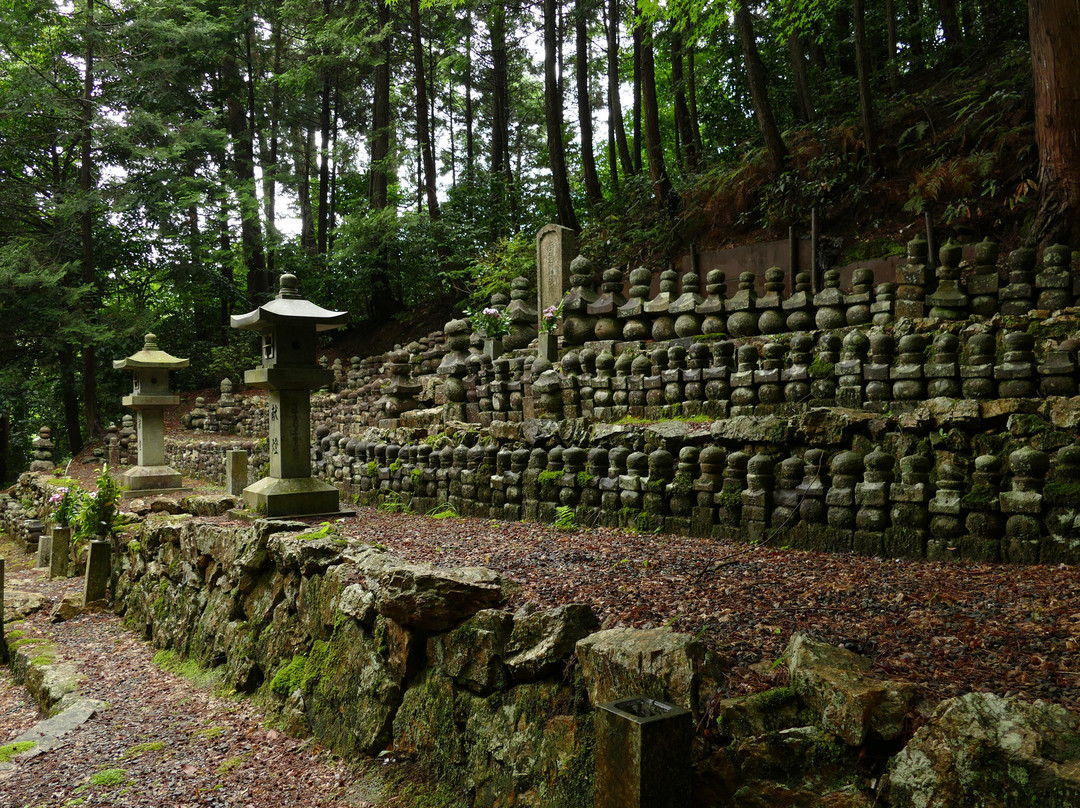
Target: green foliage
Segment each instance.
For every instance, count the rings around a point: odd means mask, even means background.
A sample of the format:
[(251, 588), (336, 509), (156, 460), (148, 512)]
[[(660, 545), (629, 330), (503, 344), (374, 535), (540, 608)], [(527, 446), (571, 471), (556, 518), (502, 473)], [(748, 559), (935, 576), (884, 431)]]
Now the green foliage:
[(271, 691), (285, 699), (301, 684), (308, 657), (301, 655), (294, 655), (290, 661), (279, 669), (273, 678), (270, 685)]
[(113, 789), (118, 788), (128, 782), (127, 770), (120, 768), (109, 768), (97, 772), (89, 777), (85, 784), (78, 789), (84, 789), (91, 786), (106, 789)]
[(499, 293), (508, 294), (513, 279), (520, 276), (535, 278), (536, 247), (534, 237), (525, 231), (500, 239), (488, 250), (473, 260), (469, 268), (469, 274), (473, 280), (473, 288), (469, 296), (470, 305), (475, 309), (481, 309), (488, 305), (493, 294)]
[(573, 507), (569, 506), (560, 506), (556, 508), (556, 515), (554, 525), (557, 530), (573, 530), (576, 526), (576, 516)]
[(76, 556), (87, 541), (100, 537), (109, 537), (112, 532), (114, 519), (120, 500), (120, 486), (109, 473), (106, 463), (96, 479), (97, 492), (81, 492), (77, 510), (71, 520), (72, 534), (72, 546)]
[(427, 512), (426, 516), (435, 519), (458, 518), (460, 515), (452, 504), (448, 502), (439, 505)]
[(380, 492), (380, 498), (377, 508), (378, 511), (388, 513), (398, 513), (405, 514), (412, 513), (409, 496), (400, 492), (390, 490)]

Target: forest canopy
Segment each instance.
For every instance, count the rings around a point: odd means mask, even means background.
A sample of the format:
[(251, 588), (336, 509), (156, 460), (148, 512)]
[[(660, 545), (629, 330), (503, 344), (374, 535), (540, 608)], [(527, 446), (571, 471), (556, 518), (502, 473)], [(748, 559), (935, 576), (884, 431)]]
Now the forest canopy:
[[(548, 220), (577, 229), (598, 266), (664, 259), (692, 244), (718, 244), (764, 237), (804, 223), (812, 206), (837, 226), (872, 229), (886, 216), (931, 213), (951, 225), (1003, 226), (1000, 211), (1019, 208), (1023, 239), (1077, 235), (1078, 158), (1049, 136), (1076, 112), (1078, 9), (1064, 0), (767, 0), (544, 0), (535, 3), (425, 0), (73, 0), (7, 0), (0, 24), (0, 473), (5, 479), (25, 465), (30, 438), (43, 423), (53, 427), (62, 452), (77, 452), (117, 411), (124, 381), (107, 363), (136, 349), (150, 329), (174, 355), (199, 357), (178, 381), (189, 388), (212, 384), (254, 362), (246, 337), (228, 329), (228, 314), (252, 308), (287, 270), (299, 276), (304, 294), (363, 322), (405, 315), (419, 306), (483, 298), (532, 270), (532, 236)], [(1058, 66), (1059, 87), (1031, 80), (1032, 63)]]

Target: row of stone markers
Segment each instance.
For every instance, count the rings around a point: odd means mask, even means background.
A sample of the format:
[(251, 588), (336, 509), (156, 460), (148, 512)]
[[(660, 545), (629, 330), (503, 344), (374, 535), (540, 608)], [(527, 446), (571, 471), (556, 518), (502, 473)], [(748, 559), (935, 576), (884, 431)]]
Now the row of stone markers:
[(613, 448), (556, 445), (548, 450), (489, 445), (403, 445), (326, 437), (317, 465), (321, 476), (335, 482), (362, 504), (374, 505), (389, 498), (425, 513), (446, 504), (463, 516), (555, 523), (559, 507), (569, 509), (574, 523), (766, 542), (770, 545), (907, 558), (997, 560), (1019, 563), (1074, 563), (1080, 559), (1080, 450), (1074, 442), (1050, 452), (1023, 445), (1033, 436), (1019, 434), (1008, 454), (980, 454), (965, 468), (963, 461), (967, 448), (962, 436), (951, 436), (952, 448), (934, 449), (924, 442), (913, 445), (894, 432), (881, 443), (870, 443), (868, 433), (792, 453), (783, 425), (771, 423), (777, 441), (767, 444), (761, 431), (713, 430), (719, 441), (707, 431), (660, 439), (645, 428), (620, 433)]
[(659, 293), (650, 299), (652, 272), (644, 267), (629, 272), (629, 296), (623, 295), (624, 279), (620, 270), (606, 270), (598, 293), (592, 264), (580, 256), (570, 265), (569, 290), (563, 303), (562, 336), (566, 345), (574, 346), (593, 341), (665, 340), (723, 333), (737, 338), (866, 325), (887, 325), (897, 318), (929, 318), (941, 321), (962, 321), (970, 316), (1025, 315), (1032, 309), (1051, 312), (1074, 306), (1080, 298), (1080, 274), (1070, 267), (1071, 250), (1059, 245), (1045, 249), (1037, 272), (1035, 251), (1025, 247), (1010, 253), (1007, 282), (1002, 283), (997, 270), (998, 246), (987, 239), (976, 246), (974, 265), (962, 265), (962, 246), (952, 241), (941, 248), (937, 269), (928, 264), (927, 242), (920, 237), (907, 244), (907, 263), (898, 269), (898, 283), (875, 284), (871, 269), (854, 269), (850, 291), (841, 291), (839, 271), (825, 271), (823, 289), (813, 293), (809, 273), (797, 273), (788, 285), (787, 272), (775, 266), (765, 271), (762, 292), (754, 272), (741, 273), (736, 291), (730, 296), (724, 274), (718, 270), (708, 272), (703, 292), (698, 273), (662, 272)]

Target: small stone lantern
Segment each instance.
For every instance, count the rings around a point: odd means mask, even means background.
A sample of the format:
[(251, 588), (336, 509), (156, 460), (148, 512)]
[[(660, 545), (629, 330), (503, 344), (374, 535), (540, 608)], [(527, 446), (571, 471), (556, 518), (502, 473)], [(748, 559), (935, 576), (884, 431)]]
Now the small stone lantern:
[(277, 297), (249, 313), (230, 317), (234, 328), (258, 331), (261, 337), (262, 366), (245, 372), (245, 383), (269, 392), (269, 475), (244, 489), (245, 507), (273, 516), (332, 513), (339, 511), (339, 492), (332, 486), (311, 477), (311, 444), (310, 391), (329, 385), (334, 372), (320, 367), (316, 361), (317, 333), (338, 328), (346, 322), (347, 312), (329, 311), (299, 296), (295, 274), (282, 274)]
[(122, 405), (135, 409), (137, 416), (137, 465), (124, 473), (121, 477), (130, 490), (169, 490), (182, 488), (182, 474), (165, 464), (164, 427), (164, 408), (179, 404), (179, 397), (169, 393), (168, 371), (187, 367), (190, 360), (177, 358), (159, 349), (154, 334), (147, 333), (142, 350), (122, 360), (113, 360), (114, 369), (134, 371), (132, 394), (123, 398)]

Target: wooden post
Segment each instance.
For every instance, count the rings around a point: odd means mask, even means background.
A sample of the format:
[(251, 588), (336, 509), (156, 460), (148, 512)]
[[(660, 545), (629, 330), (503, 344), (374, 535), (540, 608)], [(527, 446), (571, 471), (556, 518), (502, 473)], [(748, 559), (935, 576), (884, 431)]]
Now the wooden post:
[(938, 251), (934, 229), (934, 223), (929, 210), (924, 213), (928, 254), (928, 258), (927, 262), (929, 270), (933, 271), (937, 265)]
[(797, 228), (793, 225), (789, 227), (789, 267), (788, 288), (787, 295), (794, 294), (796, 276), (799, 270), (799, 242)]

